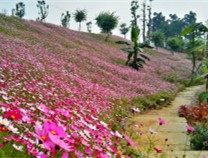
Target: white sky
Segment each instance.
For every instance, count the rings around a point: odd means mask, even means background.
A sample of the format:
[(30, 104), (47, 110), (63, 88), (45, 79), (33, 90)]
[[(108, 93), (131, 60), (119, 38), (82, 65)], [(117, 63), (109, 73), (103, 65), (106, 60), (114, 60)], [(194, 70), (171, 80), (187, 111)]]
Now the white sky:
[[(100, 32), (95, 23), (95, 17), (102, 11), (111, 11), (111, 12), (115, 11), (116, 15), (120, 17), (119, 24), (123, 22), (130, 24), (131, 17), (130, 10), (130, 4), (131, 0), (45, 0), (48, 5), (49, 3), (49, 15), (46, 19), (46, 22), (52, 23), (60, 25), (60, 17), (62, 13), (68, 11), (73, 14), (76, 9), (86, 9), (88, 13), (87, 21), (82, 23), (82, 30), (86, 32), (86, 22), (91, 21), (93, 22), (92, 28), (92, 32), (96, 32), (96, 33)], [(203, 22), (208, 19), (208, 0), (153, 0), (152, 6), (153, 12), (162, 12), (167, 18), (169, 14), (176, 14), (181, 18), (190, 11), (193, 11), (197, 13), (197, 18), (199, 22)], [(23, 17), (26, 19), (31, 19), (35, 20), (38, 17), (37, 0), (0, 0), (0, 11), (6, 9), (8, 15), (11, 15), (11, 9), (14, 8), (16, 3), (21, 2), (25, 3), (26, 7), (26, 15)], [(71, 18), (70, 25), (72, 30), (78, 30), (78, 24)], [(119, 31), (120, 30), (116, 29), (112, 32), (117, 35), (120, 35)], [(140, 3), (144, 0), (139, 0)], [(149, 0), (146, 1), (149, 2)]]

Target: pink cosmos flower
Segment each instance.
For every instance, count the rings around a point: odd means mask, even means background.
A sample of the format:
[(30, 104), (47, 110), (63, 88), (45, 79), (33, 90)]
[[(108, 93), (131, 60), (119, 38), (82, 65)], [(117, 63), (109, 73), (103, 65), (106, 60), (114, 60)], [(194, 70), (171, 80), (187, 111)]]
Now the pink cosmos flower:
[(38, 157), (43, 158), (48, 158), (48, 156), (44, 154), (42, 154)]
[(68, 153), (66, 152), (64, 152), (62, 156), (62, 158), (68, 158)]
[(125, 139), (132, 147), (136, 147), (135, 143), (127, 136), (124, 137)]
[(55, 146), (55, 145), (50, 139), (48, 135), (48, 132), (43, 129), (40, 129), (36, 124), (35, 129), (37, 136), (38, 139), (41, 140), (42, 144), (43, 143), (44, 148), (48, 149), (49, 150), (53, 150)]
[(70, 146), (62, 140), (57, 136), (55, 135), (49, 134), (49, 137), (53, 143), (57, 145), (61, 148), (67, 151), (71, 151), (69, 152), (74, 151), (75, 147), (74, 149), (74, 146)]
[(63, 128), (64, 127), (58, 126), (53, 122), (51, 122), (45, 121), (44, 124), (44, 130), (48, 132), (49, 132), (49, 136), (52, 135), (54, 135), (58, 137), (62, 137), (63, 138), (67, 136)]
[(159, 125), (163, 125), (167, 123), (163, 120), (164, 119), (159, 118)]
[(91, 156), (93, 152), (90, 148), (85, 148), (84, 150), (86, 154), (90, 155)]
[(187, 132), (193, 132), (195, 129), (191, 126), (187, 125), (189, 126), (186, 126)]
[(4, 118), (11, 119), (15, 121), (18, 121), (22, 119), (21, 111), (19, 109), (15, 108), (11, 109), (5, 112), (4, 117)]
[(5, 145), (6, 144), (2, 144), (1, 142), (0, 147), (1, 147)]

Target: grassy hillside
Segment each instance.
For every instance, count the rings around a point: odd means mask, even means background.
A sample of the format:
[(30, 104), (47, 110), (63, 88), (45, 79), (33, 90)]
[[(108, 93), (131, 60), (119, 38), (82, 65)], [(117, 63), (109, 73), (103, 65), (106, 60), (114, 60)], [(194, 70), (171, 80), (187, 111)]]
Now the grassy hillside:
[[(154, 96), (164, 97), (167, 95), (174, 95), (181, 86), (181, 83), (185, 82), (190, 74), (190, 61), (187, 60), (184, 55), (179, 54), (171, 55), (171, 53), (161, 49), (157, 51), (146, 49), (144, 53), (148, 55), (151, 59), (141, 71), (136, 71), (124, 65), (127, 55), (120, 49), (128, 46), (122, 46), (115, 43), (116, 40), (123, 40), (117, 37), (112, 37), (110, 42), (104, 42), (104, 37), (100, 35), (78, 32), (66, 29), (50, 24), (21, 20), (17, 18), (0, 15), (0, 125), (0, 135), (2, 138), (0, 141), (0, 157), (11, 157), (15, 154), (19, 157), (24, 154), (28, 156), (38, 156), (61, 157), (61, 155), (72, 157), (110, 157), (126, 147), (128, 144), (133, 145), (126, 135), (123, 139), (116, 130), (122, 116), (126, 115), (125, 109), (131, 103), (137, 106), (138, 102), (142, 104), (141, 98), (152, 98), (156, 100)], [(15, 145), (23, 147), (23, 153), (18, 149)]]

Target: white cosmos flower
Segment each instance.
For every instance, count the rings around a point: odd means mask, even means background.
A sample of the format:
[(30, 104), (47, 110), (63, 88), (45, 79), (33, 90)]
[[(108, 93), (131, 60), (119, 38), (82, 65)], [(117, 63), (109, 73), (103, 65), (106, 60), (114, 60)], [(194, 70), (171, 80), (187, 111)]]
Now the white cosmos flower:
[(150, 128), (149, 129), (150, 133), (153, 134), (157, 134), (157, 133), (154, 129)]
[(0, 124), (6, 126), (6, 127), (9, 126), (10, 122), (9, 120), (2, 118), (2, 116), (0, 116)]
[(122, 138), (122, 136), (117, 130), (115, 133), (115, 136)]
[(107, 128), (108, 126), (105, 122), (101, 121), (100, 120), (100, 124)]
[(2, 112), (5, 112), (6, 110), (6, 108), (4, 107), (2, 107), (0, 108)]
[(8, 130), (9, 130), (16, 134), (19, 134), (18, 129), (13, 126), (14, 125), (10, 125), (8, 126)]
[(23, 151), (23, 147), (22, 146), (18, 146), (15, 144), (13, 144), (13, 146), (16, 150), (21, 151)]

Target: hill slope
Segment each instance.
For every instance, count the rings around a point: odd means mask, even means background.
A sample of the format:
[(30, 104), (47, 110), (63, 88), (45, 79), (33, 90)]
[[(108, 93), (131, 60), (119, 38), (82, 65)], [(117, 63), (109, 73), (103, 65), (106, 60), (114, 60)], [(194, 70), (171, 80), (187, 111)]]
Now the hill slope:
[[(170, 53), (160, 50), (161, 53), (147, 49), (145, 52), (151, 59), (141, 71), (136, 71), (124, 65), (127, 55), (119, 49), (124, 46), (117, 45), (113, 42), (109, 42), (105, 43), (102, 36), (73, 31), (50, 24), (40, 23), (32, 21), (26, 21), (15, 18), (0, 15), (0, 103), (1, 107), (0, 114), (0, 120), (7, 117), (7, 120), (1, 121), (1, 132), (3, 127), (10, 132), (4, 135), (4, 141), (26, 146), (26, 151), (32, 155), (36, 156), (45, 154), (48, 150), (52, 155), (57, 154), (64, 154), (70, 157), (86, 157), (86, 155), (94, 157), (105, 157), (117, 153), (118, 149), (122, 149), (123, 145), (120, 141), (122, 140), (119, 133), (112, 130), (112, 125), (120, 109), (125, 107), (127, 103), (115, 99), (127, 98), (126, 102), (135, 98), (156, 95), (163, 93), (173, 94), (181, 87), (180, 82), (187, 79), (190, 74), (190, 61), (186, 60), (183, 55), (175, 54), (173, 57)], [(5, 154), (11, 144), (1, 142), (4, 146), (3, 150)], [(127, 136), (125, 137), (127, 142), (131, 143)], [(7, 124), (2, 124), (6, 121), (10, 122)], [(114, 37), (113, 40), (121, 40)], [(59, 146), (59, 150), (57, 150), (56, 146)]]

